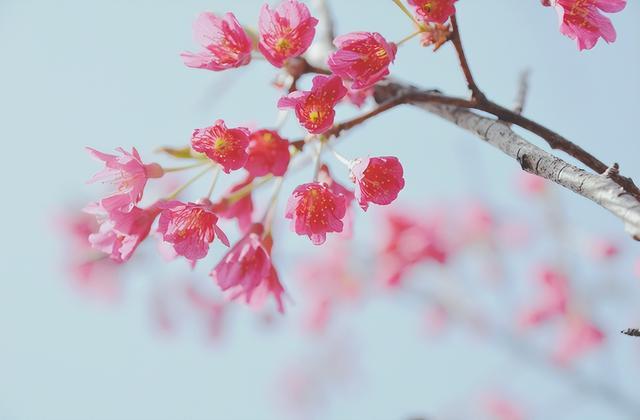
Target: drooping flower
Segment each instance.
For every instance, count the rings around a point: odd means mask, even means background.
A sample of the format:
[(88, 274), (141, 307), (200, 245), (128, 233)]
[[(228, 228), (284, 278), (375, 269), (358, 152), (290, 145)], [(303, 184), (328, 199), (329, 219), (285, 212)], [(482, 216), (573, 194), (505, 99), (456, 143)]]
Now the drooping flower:
[(351, 168), (351, 174), (352, 178), (356, 184), (355, 195), (358, 202), (362, 209), (366, 211), (370, 203), (381, 205), (388, 205), (396, 199), (399, 193), (404, 187), (403, 168), (397, 158), (386, 156), (361, 159), (356, 159)]
[(285, 217), (292, 220), (291, 227), (298, 235), (308, 235), (314, 245), (319, 245), (325, 242), (327, 233), (334, 232), (343, 232), (343, 219), (346, 212), (346, 201), (344, 196), (331, 191), (325, 183), (314, 182), (300, 185), (296, 188), (288, 200)]
[(334, 43), (338, 50), (329, 56), (327, 64), (333, 73), (345, 79), (353, 81), (352, 89), (363, 89), (372, 86), (389, 74), (389, 65), (394, 61), (397, 49), (396, 44), (387, 42), (378, 32), (354, 32), (335, 38)]
[(127, 261), (138, 246), (148, 235), (152, 225), (160, 210), (157, 203), (145, 209), (137, 207), (133, 207), (130, 211), (126, 212), (119, 210), (113, 210), (109, 212), (97, 203), (93, 203), (86, 207), (84, 211), (95, 215), (100, 225), (99, 232), (89, 235), (89, 241), (94, 248), (109, 254), (110, 258), (117, 262), (123, 262)]
[(353, 84), (346, 83), (347, 90), (347, 94), (344, 99), (350, 103), (358, 108), (362, 108), (369, 98), (373, 96), (375, 88), (371, 87), (363, 89), (353, 89), (352, 86)]
[(558, 15), (560, 23), (560, 32), (570, 38), (576, 41), (579, 50), (590, 49), (595, 46), (599, 38), (603, 38), (608, 43), (616, 41), (616, 32), (609, 18), (605, 17), (601, 12), (612, 13), (616, 13), (622, 11), (626, 5), (626, 0), (543, 0), (542, 4), (546, 6), (554, 6)]
[(408, 0), (408, 3), (415, 9), (418, 19), (426, 23), (432, 23), (443, 24), (456, 12), (454, 3), (458, 0)]
[(261, 304), (266, 296), (270, 294), (275, 298), (279, 312), (284, 312), (282, 297), (284, 290), (273, 267), (270, 254), (271, 242), (270, 236), (264, 239), (262, 238), (263, 226), (256, 223), (249, 232), (233, 246), (222, 260), (215, 266), (210, 275), (222, 290), (226, 292), (229, 299), (244, 298), (245, 302), (254, 306)]
[(353, 232), (354, 218), (354, 214), (352, 204), (355, 199), (355, 195), (353, 191), (347, 188), (333, 178), (327, 165), (323, 164), (320, 169), (318, 175), (318, 181), (327, 185), (329, 189), (335, 194), (344, 196), (345, 200), (346, 210), (345, 216), (342, 220), (343, 224), (343, 229), (339, 236), (346, 238), (350, 238)]
[(287, 169), (290, 159), (289, 142), (281, 137), (276, 131), (263, 129), (253, 132), (250, 137), (250, 141), (248, 149), (248, 158), (244, 166), (251, 176), (257, 177), (266, 175), (270, 173), (276, 176), (283, 176)]
[(207, 199), (203, 199), (195, 203), (184, 203), (176, 200), (160, 203), (161, 212), (158, 225), (158, 231), (163, 237), (164, 241), (172, 244), (176, 253), (192, 261), (204, 258), (208, 252), (210, 244), (217, 236), (224, 245), (229, 246), (229, 242), (223, 231), (217, 226), (218, 218), (214, 212), (212, 203)]
[(283, 0), (273, 11), (268, 4), (264, 4), (261, 10), (259, 18), (259, 25), (260, 39), (258, 47), (267, 60), (273, 65), (280, 68), (288, 58), (300, 56), (309, 48), (315, 35), (315, 30), (318, 20), (312, 17), (306, 5), (295, 0)]
[(313, 78), (312, 87), (310, 91), (296, 91), (280, 99), (278, 103), (278, 108), (293, 108), (297, 118), (301, 125), (306, 128), (309, 133), (314, 134), (320, 134), (326, 131), (332, 126), (335, 115), (334, 106), (346, 95), (347, 91), (339, 76), (327, 76), (319, 75)]
[(212, 160), (220, 164), (224, 172), (228, 173), (232, 170), (236, 170), (242, 168), (246, 162), (248, 154), (246, 150), (249, 144), (249, 130), (243, 127), (233, 128), (227, 128), (223, 120), (217, 120), (213, 126), (194, 130), (191, 141), (193, 150), (197, 152), (203, 153)]
[[(242, 232), (246, 232), (251, 227), (253, 210), (254, 208), (251, 194), (249, 193), (236, 201), (232, 202), (223, 199), (221, 203), (217, 207), (217, 213), (220, 217), (228, 219), (237, 218), (239, 227)], [(247, 179), (233, 186), (227, 194), (227, 196), (242, 189), (252, 183), (252, 178), (248, 177)]]
[(199, 15), (193, 25), (194, 39), (205, 49), (197, 53), (184, 52), (180, 55), (187, 67), (208, 69), (214, 71), (218, 71), (247, 65), (251, 61), (252, 41), (243, 28), (232, 13), (227, 13), (221, 18), (210, 12), (204, 12)]
[(97, 182), (110, 183), (116, 185), (117, 191), (99, 202), (100, 206), (108, 212), (115, 211), (129, 212), (141, 200), (148, 178), (158, 178), (163, 176), (163, 169), (157, 163), (145, 164), (144, 165), (135, 147), (130, 154), (121, 148), (115, 149), (121, 156), (103, 153), (91, 148), (86, 148), (93, 157), (104, 162), (105, 168), (88, 181), (90, 183)]

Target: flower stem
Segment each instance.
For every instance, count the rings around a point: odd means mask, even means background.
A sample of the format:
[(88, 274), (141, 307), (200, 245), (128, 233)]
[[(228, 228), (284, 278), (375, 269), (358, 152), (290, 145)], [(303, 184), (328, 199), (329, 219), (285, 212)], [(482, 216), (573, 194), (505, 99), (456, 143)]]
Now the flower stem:
[(279, 196), (281, 188), (283, 183), (284, 177), (277, 177), (273, 192), (268, 205), (261, 222), (265, 228), (263, 235), (263, 238), (267, 236), (271, 231), (274, 213)]
[(212, 195), (220, 173), (220, 166), (216, 164), (214, 171), (213, 177), (212, 180), (207, 196), (208, 199), (210, 199)]
[(323, 139), (319, 139), (316, 151), (315, 162), (315, 167), (314, 172), (313, 181), (316, 182), (318, 181), (321, 164), (321, 157), (323, 149), (324, 143)]
[(253, 183), (247, 185), (239, 189), (228, 196), (227, 200), (229, 204), (233, 204), (252, 192), (252, 191), (265, 184), (272, 179), (273, 179), (273, 175), (270, 174), (263, 177), (259, 180)]
[(189, 165), (182, 166), (180, 167), (162, 168), (165, 173), (178, 172), (182, 171), (199, 167), (208, 163), (207, 161), (204, 161), (196, 163)]
[(399, 46), (408, 41), (412, 39), (416, 36), (424, 32), (422, 29), (420, 29), (416, 31), (397, 42), (396, 43), (397, 46)]
[(214, 166), (212, 165), (208, 165), (204, 170), (200, 172), (188, 181), (183, 185), (178, 188), (173, 192), (166, 197), (166, 200), (171, 200), (175, 198), (182, 192), (196, 181), (207, 173)]
[(422, 25), (417, 21), (413, 15), (402, 2), (401, 0), (392, 0), (401, 10), (405, 15), (409, 17), (409, 19), (413, 22), (416, 27), (421, 29)]

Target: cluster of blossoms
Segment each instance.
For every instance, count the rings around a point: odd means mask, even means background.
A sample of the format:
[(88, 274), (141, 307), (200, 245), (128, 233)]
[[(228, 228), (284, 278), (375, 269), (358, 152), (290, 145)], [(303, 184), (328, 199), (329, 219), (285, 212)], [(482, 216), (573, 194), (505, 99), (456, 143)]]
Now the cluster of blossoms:
[[(359, 106), (372, 94), (374, 86), (389, 74), (400, 44), (418, 35), (423, 35), (422, 44), (438, 47), (448, 40), (450, 30), (447, 22), (454, 14), (456, 0), (408, 0), (414, 15), (399, 1), (395, 1), (412, 19), (419, 30), (398, 43), (390, 42), (377, 32), (353, 32), (334, 38), (335, 48), (326, 60), (326, 67), (302, 72), (294, 76), (290, 69), (312, 45), (318, 20), (312, 17), (307, 6), (296, 0), (283, 0), (275, 9), (265, 4), (260, 11), (257, 34), (244, 28), (231, 12), (221, 16), (208, 12), (200, 14), (194, 25), (194, 37), (205, 48), (198, 53), (184, 52), (182, 57), (186, 66), (217, 71), (248, 65), (259, 54), (276, 68), (282, 68), (291, 75), (286, 94), (277, 103), (278, 108), (292, 111), (306, 134), (304, 141), (290, 142), (276, 129), (250, 129), (243, 127), (228, 127), (223, 120), (193, 131), (189, 147), (174, 155), (193, 160), (195, 164), (180, 168), (164, 168), (156, 163), (144, 163), (135, 148), (130, 153), (120, 148), (116, 156), (89, 149), (91, 155), (104, 163), (105, 168), (91, 180), (112, 183), (117, 187), (112, 194), (86, 207), (86, 212), (95, 216), (100, 226), (98, 231), (90, 235), (90, 243), (118, 263), (127, 261), (156, 225), (155, 230), (173, 257), (181, 256), (193, 263), (206, 257), (215, 238), (231, 250), (211, 271), (211, 277), (231, 299), (242, 298), (248, 303), (258, 303), (271, 294), (282, 312), (284, 291), (271, 259), (272, 242), (271, 226), (279, 188), (275, 192), (260, 222), (253, 220), (252, 190), (273, 179), (279, 187), (288, 172), (292, 157), (312, 145), (317, 146), (314, 156), (316, 170), (312, 180), (294, 188), (286, 205), (285, 218), (291, 220), (291, 229), (299, 235), (308, 236), (314, 245), (323, 245), (328, 234), (349, 231), (354, 200), (365, 212), (371, 204), (387, 205), (393, 202), (404, 187), (403, 167), (394, 156), (346, 158), (338, 154), (329, 144), (341, 131), (335, 124), (336, 106), (345, 99)], [(616, 34), (610, 24), (598, 11), (616, 12), (624, 7), (625, 0), (556, 0), (543, 3), (557, 7), (563, 19), (563, 33), (577, 39), (581, 48), (591, 48), (600, 36), (610, 42)], [(173, 193), (143, 208), (140, 204), (148, 180), (163, 177), (166, 173), (200, 167), (205, 170)], [(193, 201), (183, 201), (177, 197), (194, 181), (208, 172), (215, 174), (209, 193)], [(353, 191), (337, 182), (322, 161), (322, 152), (328, 148), (344, 167), (354, 186)], [(211, 199), (219, 172), (228, 174), (242, 169), (247, 175), (215, 203)], [(397, 261), (398, 271), (426, 257), (444, 261), (445, 255), (433, 243), (415, 255), (403, 254)], [(226, 235), (218, 225), (219, 218), (236, 219), (244, 236), (232, 247)], [(295, 81), (307, 72), (315, 73), (309, 90), (297, 90)]]

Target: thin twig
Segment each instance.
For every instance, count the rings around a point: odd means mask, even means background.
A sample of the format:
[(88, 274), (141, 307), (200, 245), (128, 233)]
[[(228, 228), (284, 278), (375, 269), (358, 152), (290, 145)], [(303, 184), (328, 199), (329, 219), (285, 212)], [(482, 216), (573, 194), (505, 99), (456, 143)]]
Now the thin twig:
[(450, 39), (453, 43), (459, 59), (461, 67), (465, 77), (468, 87), (472, 94), (472, 99), (476, 101), (481, 102), (485, 100), (485, 96), (478, 87), (474, 79), (469, 65), (463, 48), (458, 25), (456, 16), (455, 14), (451, 16), (452, 31)]

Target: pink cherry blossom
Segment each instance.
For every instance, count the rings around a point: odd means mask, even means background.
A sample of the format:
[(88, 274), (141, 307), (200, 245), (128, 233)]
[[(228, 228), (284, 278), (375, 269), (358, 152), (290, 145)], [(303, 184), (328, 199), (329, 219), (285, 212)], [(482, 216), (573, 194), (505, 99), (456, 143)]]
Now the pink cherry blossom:
[(277, 106), (282, 109), (293, 108), (297, 118), (301, 125), (307, 129), (310, 134), (321, 134), (328, 130), (332, 125), (334, 121), (335, 113), (334, 108), (337, 104), (346, 94), (347, 90), (338, 76), (327, 76), (319, 75), (314, 77), (311, 91), (296, 91), (280, 99)]
[(116, 211), (121, 211), (128, 212), (141, 200), (148, 178), (158, 178), (163, 176), (163, 171), (160, 165), (153, 163), (144, 165), (135, 147), (130, 154), (121, 148), (116, 149), (120, 156), (103, 153), (88, 147), (86, 148), (93, 157), (104, 162), (105, 168), (94, 176), (88, 183), (98, 182), (109, 183), (116, 185), (117, 191), (99, 202), (100, 206), (104, 208), (107, 212)]
[(538, 285), (541, 289), (540, 294), (533, 300), (533, 304), (522, 312), (519, 318), (520, 326), (524, 328), (536, 326), (559, 316), (566, 314), (570, 294), (568, 281), (566, 277), (558, 271), (551, 268), (541, 268), (536, 274), (536, 278)]
[(271, 295), (275, 298), (279, 312), (284, 312), (282, 297), (284, 290), (273, 267), (270, 254), (271, 242), (270, 235), (264, 240), (262, 239), (263, 225), (256, 224), (247, 234), (234, 245), (220, 262), (215, 266), (210, 275), (222, 290), (226, 292), (229, 299), (236, 299), (242, 297), (249, 304), (256, 306), (262, 303), (267, 295)]
[(343, 232), (343, 219), (346, 212), (346, 201), (344, 195), (333, 193), (325, 183), (314, 182), (300, 185), (296, 188), (288, 200), (285, 217), (292, 220), (291, 227), (298, 235), (308, 235), (314, 245), (320, 245), (325, 242), (327, 232)]
[(590, 351), (600, 346), (604, 342), (605, 338), (603, 331), (590, 321), (580, 316), (568, 319), (562, 331), (553, 354), (554, 361), (562, 365), (566, 365)]
[(235, 68), (246, 65), (251, 61), (252, 41), (243, 28), (232, 13), (227, 13), (221, 18), (210, 12), (204, 12), (198, 16), (193, 25), (194, 39), (205, 49), (198, 53), (184, 52), (181, 55), (185, 64), (189, 67), (206, 69), (214, 71), (219, 71), (231, 68)]
[(347, 94), (344, 99), (353, 105), (358, 108), (362, 108), (368, 100), (372, 97), (374, 92), (374, 88), (372, 87), (361, 89), (355, 89), (352, 87), (353, 83), (349, 83), (345, 83), (347, 90)]
[(217, 226), (218, 218), (214, 212), (212, 203), (207, 198), (195, 203), (185, 203), (175, 200), (158, 204), (162, 211), (159, 218), (158, 231), (166, 242), (171, 243), (176, 253), (192, 261), (204, 258), (208, 252), (210, 244), (217, 236), (224, 245), (229, 246), (229, 242), (223, 231)]
[(263, 129), (253, 132), (250, 137), (250, 141), (248, 149), (248, 158), (244, 167), (252, 177), (257, 177), (272, 174), (275, 176), (283, 176), (287, 169), (290, 160), (289, 143), (288, 141), (280, 137), (276, 131)]
[(389, 65), (394, 61), (397, 49), (396, 44), (387, 42), (379, 33), (363, 32), (354, 32), (338, 37), (333, 41), (338, 50), (330, 55), (327, 64), (333, 73), (345, 79), (353, 81), (352, 89), (363, 89), (372, 86), (389, 74)]
[(145, 209), (134, 207), (128, 212), (124, 212), (119, 210), (115, 210), (108, 212), (102, 207), (97, 202), (86, 207), (85, 211), (96, 216), (100, 225), (99, 232), (89, 235), (89, 241), (94, 248), (109, 254), (110, 258), (117, 262), (124, 262), (128, 260), (138, 246), (148, 235), (152, 225), (160, 210), (156, 203)]
[(543, 0), (543, 5), (555, 7), (560, 21), (560, 29), (561, 33), (572, 39), (576, 40), (577, 44), (579, 50), (590, 49), (595, 46), (599, 38), (603, 38), (608, 43), (616, 41), (616, 32), (609, 18), (605, 17), (601, 12), (612, 13), (616, 13), (622, 11), (626, 5), (626, 0)]
[(450, 16), (456, 12), (454, 3), (458, 0), (408, 0), (409, 5), (413, 6), (416, 12), (418, 19), (428, 23), (434, 23), (443, 24), (448, 20)]
[(402, 166), (396, 157), (384, 156), (386, 157), (379, 157), (356, 159), (351, 167), (351, 176), (356, 184), (355, 196), (362, 209), (366, 211), (370, 203), (381, 205), (388, 205), (396, 199), (399, 193), (404, 187), (403, 169)]
[(227, 128), (223, 120), (217, 120), (213, 126), (194, 130), (191, 141), (193, 150), (204, 154), (216, 163), (220, 164), (224, 172), (229, 173), (230, 171), (242, 168), (246, 162), (248, 154), (246, 150), (249, 144), (249, 130), (243, 127), (233, 128)]
[[(230, 203), (223, 199), (221, 203), (216, 207), (217, 213), (221, 218), (230, 219), (236, 218), (241, 231), (246, 232), (251, 227), (252, 221), (252, 216), (254, 207), (252, 198), (250, 193), (232, 203)], [(233, 186), (226, 195), (229, 195), (243, 188), (252, 183), (252, 178), (248, 177), (247, 179)]]
[(318, 175), (318, 181), (327, 185), (330, 190), (335, 194), (344, 196), (345, 200), (346, 210), (345, 216), (342, 220), (343, 224), (343, 231), (339, 234), (343, 238), (350, 238), (353, 233), (354, 218), (355, 218), (352, 205), (355, 199), (355, 195), (353, 191), (348, 189), (334, 179), (329, 170), (328, 166), (323, 164), (320, 169)]
[(383, 234), (379, 260), (382, 279), (387, 286), (398, 287), (410, 269), (423, 262), (434, 261), (443, 265), (449, 257), (450, 249), (446, 243), (442, 231), (442, 222), (436, 218), (415, 215), (403, 212), (393, 212), (386, 215), (387, 230)]
[(306, 5), (295, 0), (284, 0), (273, 10), (265, 3), (260, 11), (259, 22), (260, 39), (258, 47), (261, 52), (270, 63), (276, 67), (282, 67), (285, 61), (290, 58), (302, 55), (310, 46), (315, 35), (315, 30), (318, 20), (312, 17)]

